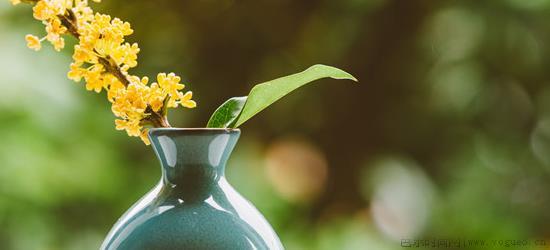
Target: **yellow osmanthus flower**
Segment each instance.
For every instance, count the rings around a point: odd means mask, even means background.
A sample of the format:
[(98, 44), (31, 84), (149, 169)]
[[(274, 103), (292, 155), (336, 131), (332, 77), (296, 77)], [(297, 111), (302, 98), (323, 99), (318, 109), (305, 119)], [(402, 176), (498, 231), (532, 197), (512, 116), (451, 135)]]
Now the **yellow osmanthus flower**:
[(183, 107), (190, 108), (195, 108), (197, 105), (195, 101), (191, 100), (192, 98), (192, 93), (190, 90), (183, 95), (180, 95), (183, 93), (178, 93), (179, 97), (179, 102)]
[(149, 139), (148, 137), (148, 133), (149, 129), (146, 128), (142, 130), (141, 133), (140, 137), (142, 140), (146, 145), (150, 145), (151, 144)]
[(47, 35), (46, 38), (54, 47), (55, 51), (60, 51), (65, 45), (64, 40), (65, 39), (60, 36), (63, 34), (68, 30), (66, 28), (62, 26), (61, 21), (58, 19), (53, 19), (52, 21), (47, 23), (46, 26)]
[(15, 5), (21, 2), (28, 2), (35, 3), (33, 10), (33, 17), (44, 24), (47, 35), (42, 38), (31, 35), (25, 37), (28, 47), (35, 50), (41, 50), (41, 41), (48, 40), (58, 52), (66, 45), (62, 35), (69, 34), (78, 39), (78, 44), (74, 46), (73, 61), (66, 77), (79, 83), (84, 78), (86, 90), (98, 92), (105, 90), (113, 112), (116, 117), (115, 124), (116, 129), (126, 131), (129, 136), (140, 137), (146, 145), (150, 144), (147, 134), (148, 129), (144, 126), (169, 126), (165, 119), (166, 109), (181, 106), (188, 108), (193, 108), (197, 105), (192, 99), (192, 91), (182, 92), (185, 87), (181, 82), (181, 78), (173, 73), (158, 73), (157, 81), (150, 84), (147, 77), (138, 77), (127, 72), (138, 65), (137, 59), (140, 49), (137, 43), (131, 44), (125, 41), (125, 37), (133, 33), (130, 23), (121, 20), (110, 16), (94, 12), (89, 6), (87, 0), (9, 0)]
[(175, 97), (177, 96), (178, 91), (182, 90), (185, 86), (182, 84), (180, 84), (181, 78), (173, 73), (168, 74), (168, 75), (164, 73), (160, 73), (157, 77), (158, 85), (159, 85), (161, 89), (165, 90), (170, 96)]
[(39, 51), (41, 48), (41, 42), (40, 38), (36, 37), (37, 36), (31, 35), (30, 34), (25, 36), (25, 40), (27, 41), (27, 46), (31, 49), (36, 50), (34, 51)]
[(42, 21), (48, 21), (56, 19), (58, 15), (64, 15), (67, 9), (72, 7), (72, 1), (60, 0), (42, 0), (37, 2), (33, 9), (33, 15), (35, 19)]

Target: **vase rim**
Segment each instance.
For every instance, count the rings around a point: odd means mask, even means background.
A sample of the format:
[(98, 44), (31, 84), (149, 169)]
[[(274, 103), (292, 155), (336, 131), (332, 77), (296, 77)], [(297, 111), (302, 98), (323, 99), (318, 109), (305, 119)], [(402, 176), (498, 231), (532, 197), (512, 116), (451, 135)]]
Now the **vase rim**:
[(225, 134), (223, 133), (231, 134), (236, 133), (240, 133), (240, 129), (236, 128), (150, 128), (149, 130), (149, 134), (152, 135), (172, 134), (174, 133), (179, 134), (199, 134), (218, 133)]

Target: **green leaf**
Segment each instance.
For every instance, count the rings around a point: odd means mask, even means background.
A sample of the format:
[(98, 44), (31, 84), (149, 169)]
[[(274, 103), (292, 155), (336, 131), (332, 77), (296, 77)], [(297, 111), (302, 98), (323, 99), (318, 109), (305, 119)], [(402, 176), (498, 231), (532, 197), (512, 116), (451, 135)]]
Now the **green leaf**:
[(289, 93), (306, 84), (316, 80), (324, 78), (343, 79), (357, 81), (357, 79), (350, 74), (344, 71), (334, 67), (323, 65), (315, 65), (302, 72), (259, 84), (254, 87), (249, 94), (248, 99), (242, 111), (235, 124), (235, 127), (238, 127), (255, 115)]
[(316, 80), (324, 78), (345, 79), (356, 81), (358, 80), (350, 74), (344, 71), (334, 67), (323, 65), (315, 65), (302, 72), (287, 76), (256, 85), (250, 92), (248, 97), (235, 97), (230, 99), (220, 106), (214, 113), (210, 119), (207, 126), (209, 128), (223, 128), (238, 127), (255, 115), (289, 93), (306, 84)]
[(225, 128), (232, 127), (235, 123), (243, 108), (246, 102), (247, 98), (246, 96), (242, 97), (234, 97), (228, 100), (224, 103), (216, 110), (208, 121), (207, 128)]

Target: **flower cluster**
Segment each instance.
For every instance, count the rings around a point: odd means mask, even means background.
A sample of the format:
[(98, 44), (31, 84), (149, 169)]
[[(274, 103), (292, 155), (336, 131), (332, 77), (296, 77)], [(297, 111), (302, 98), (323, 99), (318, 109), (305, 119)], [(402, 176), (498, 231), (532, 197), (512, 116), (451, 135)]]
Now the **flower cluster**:
[(181, 79), (173, 73), (167, 74), (163, 73), (157, 74), (157, 81), (149, 84), (147, 77), (140, 77), (129, 74), (128, 70), (137, 66), (137, 55), (140, 50), (137, 43), (131, 44), (125, 41), (125, 37), (133, 33), (131, 25), (117, 18), (112, 18), (108, 15), (96, 13), (89, 7), (87, 0), (10, 0), (14, 5), (23, 2), (34, 3), (33, 12), (34, 18), (41, 21), (46, 27), (47, 36), (41, 38), (31, 35), (26, 35), (27, 47), (39, 51), (43, 40), (48, 40), (58, 52), (66, 45), (62, 34), (71, 34), (80, 41), (74, 48), (73, 62), (67, 75), (69, 79), (79, 82), (84, 79), (86, 83), (86, 89), (99, 93), (104, 89), (107, 93), (108, 100), (112, 103), (112, 110), (116, 117), (115, 123), (118, 130), (125, 130), (131, 136), (140, 136), (145, 143), (149, 144), (146, 126), (165, 127), (169, 126), (166, 120), (166, 109), (181, 106), (188, 108), (194, 108), (197, 104), (192, 100), (192, 91), (182, 92), (184, 85), (180, 83)]

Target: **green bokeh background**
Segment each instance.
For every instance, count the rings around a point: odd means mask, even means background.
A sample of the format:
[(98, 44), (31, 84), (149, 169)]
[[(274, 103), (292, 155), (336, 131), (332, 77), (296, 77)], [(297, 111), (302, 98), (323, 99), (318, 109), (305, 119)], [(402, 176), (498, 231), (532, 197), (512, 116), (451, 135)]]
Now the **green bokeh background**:
[[(131, 73), (153, 77), (158, 71), (180, 73), (200, 105), (194, 110), (171, 110), (171, 124), (181, 127), (203, 127), (214, 109), (229, 97), (245, 95), (254, 84), (302, 70), (317, 62), (344, 68), (361, 80), (359, 84), (328, 80), (304, 87), (243, 125), (241, 139), (228, 165), (228, 180), (260, 209), (276, 229), (287, 249), (401, 249), (402, 239), (529, 240), (530, 246), (512, 246), (508, 249), (550, 249), (550, 31), (550, 0), (427, 1), (415, 0), (263, 0), (127, 1), (105, 0), (93, 8), (131, 22), (136, 33), (128, 39), (140, 43), (140, 66)], [(65, 52), (57, 53), (48, 45), (38, 53), (25, 48), (24, 34), (44, 34), (43, 26), (32, 18), (30, 6), (11, 6), (8, 0), (2, 0), (0, 10), (0, 249), (97, 249), (113, 223), (133, 203), (158, 181), (160, 170), (152, 149), (114, 129), (114, 119), (104, 95), (85, 91), (84, 85), (65, 78), (71, 60), (70, 37)], [(546, 246), (534, 246), (534, 240), (546, 240)], [(488, 249), (469, 245), (466, 249)]]

